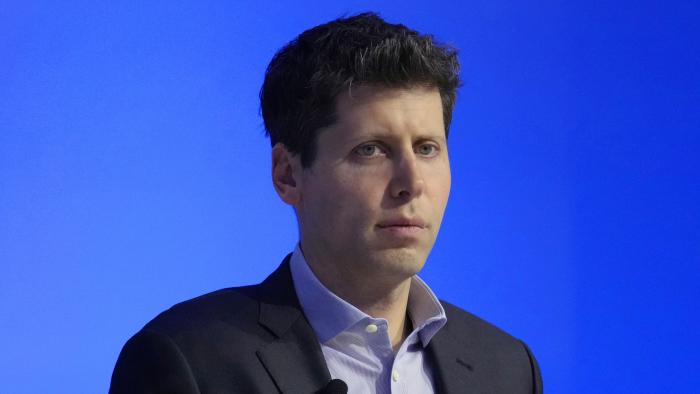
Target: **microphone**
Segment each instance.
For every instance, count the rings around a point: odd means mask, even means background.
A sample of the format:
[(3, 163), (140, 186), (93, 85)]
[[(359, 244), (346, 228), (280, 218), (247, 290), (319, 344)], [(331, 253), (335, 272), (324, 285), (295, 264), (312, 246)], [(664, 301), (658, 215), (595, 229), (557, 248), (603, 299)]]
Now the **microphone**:
[(317, 392), (317, 394), (347, 394), (348, 390), (348, 386), (343, 380), (339, 379), (332, 379), (324, 388)]

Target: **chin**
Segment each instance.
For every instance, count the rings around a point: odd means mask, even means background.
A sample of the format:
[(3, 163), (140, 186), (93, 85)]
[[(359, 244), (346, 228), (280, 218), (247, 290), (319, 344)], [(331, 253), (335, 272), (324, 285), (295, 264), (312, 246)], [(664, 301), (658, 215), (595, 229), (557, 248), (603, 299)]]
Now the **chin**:
[(382, 266), (382, 270), (386, 273), (396, 275), (407, 278), (416, 274), (421, 270), (425, 263), (428, 254), (423, 253), (411, 248), (393, 248), (391, 249), (383, 250), (376, 258), (376, 264)]

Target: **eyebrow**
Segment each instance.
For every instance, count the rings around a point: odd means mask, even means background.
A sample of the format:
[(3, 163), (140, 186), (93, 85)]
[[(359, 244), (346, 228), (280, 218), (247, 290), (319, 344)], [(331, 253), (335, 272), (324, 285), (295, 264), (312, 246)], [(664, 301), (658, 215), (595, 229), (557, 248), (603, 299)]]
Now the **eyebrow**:
[[(396, 140), (401, 138), (395, 134), (384, 131), (374, 131), (372, 132), (362, 133), (362, 134), (349, 138), (345, 141), (356, 143), (365, 140), (372, 140), (376, 139), (383, 140)], [(421, 133), (414, 137), (414, 141), (429, 140), (437, 140), (442, 143), (446, 143), (447, 138), (444, 132), (424, 132), (426, 133)]]

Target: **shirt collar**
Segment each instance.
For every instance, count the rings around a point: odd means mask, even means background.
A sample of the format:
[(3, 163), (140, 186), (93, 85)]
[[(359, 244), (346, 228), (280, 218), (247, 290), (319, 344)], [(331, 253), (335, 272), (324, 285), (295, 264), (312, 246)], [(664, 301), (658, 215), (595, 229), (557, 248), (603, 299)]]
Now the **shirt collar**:
[[(356, 324), (363, 320), (373, 318), (333, 293), (320, 282), (308, 265), (298, 244), (290, 259), (290, 268), (295, 289), (301, 306), (305, 314), (321, 343), (325, 343)], [(429, 341), (446, 322), (445, 311), (437, 298), (425, 282), (416, 275), (411, 280), (408, 303), (408, 313), (413, 325), (413, 333), (417, 332), (424, 347), (428, 345)]]

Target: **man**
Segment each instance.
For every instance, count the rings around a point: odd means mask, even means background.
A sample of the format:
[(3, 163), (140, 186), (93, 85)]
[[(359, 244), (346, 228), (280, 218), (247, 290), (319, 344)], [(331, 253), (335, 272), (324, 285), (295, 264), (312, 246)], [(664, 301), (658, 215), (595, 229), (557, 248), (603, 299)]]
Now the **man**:
[(388, 24), (374, 14), (369, 13), (330, 22), (306, 31), (276, 54), (267, 70), (261, 94), (262, 113), (272, 144), (272, 182), (281, 199), (294, 208), (299, 224), (300, 243), (275, 272), (259, 285), (221, 290), (174, 306), (151, 321), (124, 346), (114, 371), (110, 393), (304, 393), (327, 392), (372, 393), (539, 393), (543, 388), (537, 363), (525, 344), (457, 307), (440, 301), (417, 275), (434, 244), (448, 198), (451, 183), (447, 136), (459, 80), (456, 52), (404, 26)]

